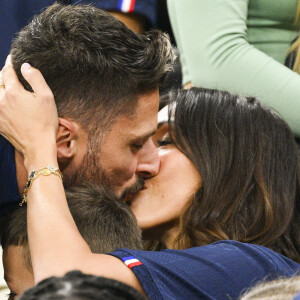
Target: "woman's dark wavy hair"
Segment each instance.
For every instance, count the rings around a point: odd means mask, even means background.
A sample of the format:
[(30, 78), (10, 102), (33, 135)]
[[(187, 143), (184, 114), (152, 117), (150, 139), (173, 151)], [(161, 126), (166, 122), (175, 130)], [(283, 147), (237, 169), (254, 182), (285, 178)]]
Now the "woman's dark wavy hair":
[(288, 126), (276, 113), (261, 105), (257, 99), (234, 95), (227, 92), (214, 90), (194, 88), (186, 91), (179, 91), (170, 96), (174, 105), (170, 104), (170, 115), (175, 116), (175, 122), (169, 121), (170, 132), (178, 148), (192, 161), (202, 177), (202, 185), (188, 204), (181, 218), (181, 232), (177, 238), (176, 244), (179, 249), (208, 244), (221, 240), (229, 239), (266, 246), (300, 263), (300, 168), (298, 151), (293, 134)]

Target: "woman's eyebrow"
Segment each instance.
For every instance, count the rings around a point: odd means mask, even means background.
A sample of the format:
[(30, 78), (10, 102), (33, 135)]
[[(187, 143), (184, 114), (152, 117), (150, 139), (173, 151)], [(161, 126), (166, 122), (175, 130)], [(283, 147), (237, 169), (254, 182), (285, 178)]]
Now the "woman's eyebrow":
[(168, 121), (166, 120), (159, 122), (157, 128), (158, 129), (162, 127), (164, 125), (168, 123)]

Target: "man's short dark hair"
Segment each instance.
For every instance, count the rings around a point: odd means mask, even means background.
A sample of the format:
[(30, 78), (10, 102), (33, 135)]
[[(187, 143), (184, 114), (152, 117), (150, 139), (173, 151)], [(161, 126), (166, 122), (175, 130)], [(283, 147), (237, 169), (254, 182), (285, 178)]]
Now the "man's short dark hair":
[(60, 300), (115, 300), (143, 300), (147, 299), (131, 286), (115, 280), (103, 277), (84, 274), (79, 271), (73, 271), (68, 273), (63, 277), (51, 277), (42, 281), (36, 286), (26, 291), (20, 298), (20, 300), (51, 300), (55, 299)]
[[(66, 190), (67, 201), (73, 218), (80, 233), (89, 246), (93, 253), (109, 253), (119, 248), (142, 249), (142, 243), (141, 232), (137, 225), (136, 220), (130, 209), (126, 204), (121, 202), (111, 193), (103, 187), (90, 184), (74, 187)], [(1, 235), (1, 241), (4, 251), (10, 246), (22, 246), (24, 260), (28, 269), (31, 270), (31, 261), (29, 251), (27, 229), (27, 207), (23, 206), (18, 209), (8, 216)]]
[(151, 31), (143, 35), (135, 33), (109, 13), (89, 5), (67, 6), (55, 4), (39, 15), (35, 16), (29, 24), (21, 30), (12, 45), (11, 51), (13, 64), (21, 81), (26, 88), (30, 89), (20, 72), (21, 63), (27, 62), (40, 70), (54, 94), (60, 117), (68, 117), (78, 122), (85, 128), (92, 130), (91, 126), (109, 124), (114, 117), (121, 114), (128, 114), (133, 113), (138, 96), (157, 88), (171, 68), (173, 60), (173, 52), (167, 35), (157, 30)]

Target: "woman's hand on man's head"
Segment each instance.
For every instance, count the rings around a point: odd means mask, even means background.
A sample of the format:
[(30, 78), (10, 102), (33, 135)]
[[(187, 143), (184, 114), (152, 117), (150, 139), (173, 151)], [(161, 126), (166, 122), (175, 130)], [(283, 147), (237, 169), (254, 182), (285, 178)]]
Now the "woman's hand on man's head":
[(56, 135), (58, 127), (58, 118), (56, 106), (52, 92), (39, 71), (28, 64), (24, 63), (21, 68), (22, 75), (32, 88), (33, 92), (26, 91), (20, 82), (14, 69), (9, 56), (4, 67), (1, 72), (2, 74), (2, 82), (0, 82), (0, 132), (16, 149), (24, 155), (26, 161), (30, 160), (29, 164), (43, 156), (49, 159), (48, 154), (56, 157)]

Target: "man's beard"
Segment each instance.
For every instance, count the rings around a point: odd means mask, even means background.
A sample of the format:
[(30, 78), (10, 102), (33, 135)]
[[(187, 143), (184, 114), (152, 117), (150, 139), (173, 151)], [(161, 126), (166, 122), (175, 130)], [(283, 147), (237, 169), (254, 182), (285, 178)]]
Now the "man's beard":
[(125, 202), (131, 201), (134, 195), (138, 192), (143, 189), (145, 182), (145, 180), (141, 177), (137, 177), (137, 181), (131, 186), (125, 189), (121, 196), (120, 197), (120, 201)]
[(90, 152), (90, 146), (80, 165), (74, 170), (68, 174), (64, 174), (64, 183), (65, 187), (75, 186), (83, 183), (87, 183), (100, 184), (104, 186), (109, 190), (114, 192), (113, 184), (106, 173), (103, 169), (99, 162), (97, 153)]
[[(108, 190), (116, 196), (122, 201), (132, 194), (136, 193), (142, 189), (144, 185), (144, 179), (138, 176), (136, 182), (132, 186), (128, 187), (119, 195), (113, 180), (107, 173), (101, 165), (99, 157), (102, 154), (98, 154), (99, 152), (99, 147), (92, 147), (91, 143), (89, 142), (87, 152), (82, 161), (79, 167), (70, 174), (64, 174), (64, 184), (66, 188), (69, 187), (83, 184), (84, 183), (90, 183), (104, 186)], [(97, 148), (98, 152), (97, 152), (95, 148)]]

